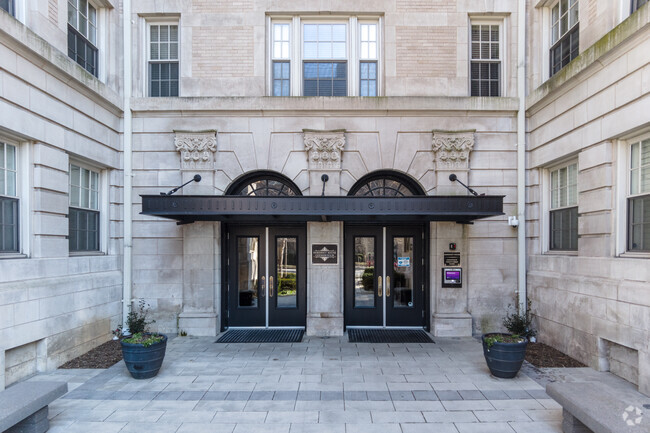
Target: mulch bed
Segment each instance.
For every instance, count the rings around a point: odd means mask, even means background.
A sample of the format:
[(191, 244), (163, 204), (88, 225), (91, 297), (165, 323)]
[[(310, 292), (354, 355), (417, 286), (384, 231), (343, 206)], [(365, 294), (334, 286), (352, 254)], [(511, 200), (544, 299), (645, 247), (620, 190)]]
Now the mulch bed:
[(541, 343), (529, 343), (527, 346), (525, 360), (539, 368), (568, 368), (585, 367), (585, 365), (578, 361), (552, 347)]
[(111, 340), (70, 361), (58, 368), (65, 369), (104, 369), (108, 368), (122, 360), (122, 354), (120, 342), (118, 341)]

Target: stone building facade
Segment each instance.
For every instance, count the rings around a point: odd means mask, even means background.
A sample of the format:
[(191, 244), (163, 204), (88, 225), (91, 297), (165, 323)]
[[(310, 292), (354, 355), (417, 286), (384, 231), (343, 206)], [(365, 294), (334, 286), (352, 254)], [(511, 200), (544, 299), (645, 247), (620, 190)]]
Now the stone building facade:
[[(628, 248), (628, 205), (642, 203), (647, 190), (626, 190), (630, 169), (643, 181), (643, 165), (625, 168), (632, 147), (643, 159), (648, 88), (648, 7), (631, 13), (628, 0), (607, 8), (594, 0), (563, 2), (526, 2), (526, 83), (518, 82), (519, 3), (400, 0), (308, 2), (244, 1), (141, 1), (131, 4), (131, 41), (124, 39), (122, 0), (10, 1), (0, 17), (0, 136), (5, 184), (9, 178), (17, 187), (0, 191), (4, 208), (0, 292), (0, 386), (35, 372), (55, 367), (107, 339), (121, 319), (125, 283), (134, 299), (144, 299), (151, 305), (159, 331), (207, 336), (238, 326), (300, 326), (310, 335), (341, 335), (348, 326), (404, 326), (424, 328), (439, 336), (468, 336), (498, 328), (507, 309), (526, 288), (542, 339), (594, 367), (609, 369), (637, 384), (646, 394), (650, 388), (648, 242)], [(518, 206), (518, 136), (526, 132), (526, 207)], [(518, 126), (520, 83), (526, 89), (526, 130)], [(527, 231), (526, 265), (518, 260), (518, 229)], [(125, 204), (125, 172), (132, 170), (132, 202)], [(442, 280), (462, 268), (461, 285)], [(519, 266), (527, 266), (527, 287), (520, 287)], [(124, 68), (131, 69), (132, 86), (125, 93)], [(634, 227), (649, 236), (643, 217)], [(471, 196), (460, 181), (485, 197)], [(519, 217), (519, 228), (508, 223), (508, 217)], [(172, 195), (159, 195), (190, 182)]]

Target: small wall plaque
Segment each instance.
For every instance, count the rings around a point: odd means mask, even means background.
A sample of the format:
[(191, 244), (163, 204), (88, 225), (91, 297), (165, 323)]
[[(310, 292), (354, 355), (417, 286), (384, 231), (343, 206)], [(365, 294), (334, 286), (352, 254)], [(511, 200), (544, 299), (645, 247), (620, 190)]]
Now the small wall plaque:
[(456, 252), (448, 252), (444, 253), (444, 266), (448, 267), (451, 266), (460, 266), (460, 253)]
[(312, 264), (318, 265), (321, 264), (338, 264), (338, 244), (312, 244)]

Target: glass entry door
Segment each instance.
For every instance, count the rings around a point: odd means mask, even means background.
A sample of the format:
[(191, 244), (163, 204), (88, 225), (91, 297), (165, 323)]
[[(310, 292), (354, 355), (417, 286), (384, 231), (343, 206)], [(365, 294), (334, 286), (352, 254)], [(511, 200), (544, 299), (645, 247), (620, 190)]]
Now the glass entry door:
[(306, 319), (306, 233), (304, 227), (244, 227), (236, 226), (229, 229), (227, 234), (228, 248), (227, 266), (228, 266), (227, 311), (229, 327), (304, 327)]
[(400, 326), (424, 326), (423, 243), (422, 239), (423, 231), (421, 227), (365, 227), (347, 226), (345, 236), (345, 326), (385, 327)]

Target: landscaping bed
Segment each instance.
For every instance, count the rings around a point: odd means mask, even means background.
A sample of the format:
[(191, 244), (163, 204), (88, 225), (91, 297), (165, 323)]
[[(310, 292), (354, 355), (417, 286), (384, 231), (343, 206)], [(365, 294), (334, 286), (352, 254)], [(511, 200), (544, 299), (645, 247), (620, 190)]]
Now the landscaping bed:
[(527, 347), (525, 359), (527, 361), (536, 367), (541, 368), (568, 368), (585, 367), (585, 365), (578, 361), (552, 347), (541, 343), (529, 343)]

